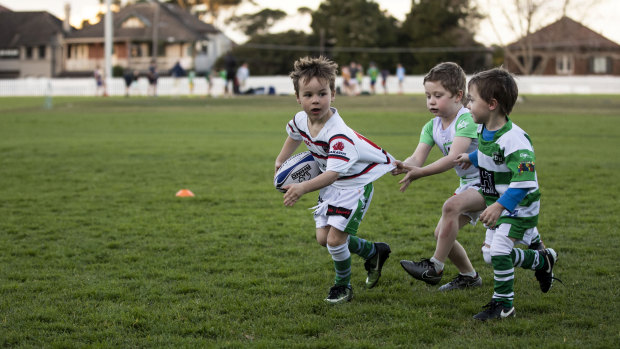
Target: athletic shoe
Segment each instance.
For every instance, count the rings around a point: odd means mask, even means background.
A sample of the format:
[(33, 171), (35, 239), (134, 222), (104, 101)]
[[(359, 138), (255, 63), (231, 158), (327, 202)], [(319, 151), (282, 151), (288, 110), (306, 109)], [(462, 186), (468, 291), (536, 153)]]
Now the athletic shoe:
[(476, 273), (475, 277), (467, 276), (459, 274), (451, 281), (449, 283), (445, 284), (439, 288), (439, 291), (447, 291), (461, 289), (465, 289), (475, 287), (480, 287), (482, 284), (482, 280), (480, 276)]
[(383, 266), (385, 262), (389, 257), (391, 250), (388, 244), (380, 242), (374, 244), (376, 252), (374, 256), (366, 260), (364, 266), (367, 272), (366, 288), (370, 289), (374, 287), (377, 283), (381, 275), (381, 271)]
[(528, 249), (533, 250), (543, 250), (546, 248), (541, 239), (539, 242), (535, 242), (531, 243), (528, 247)]
[(330, 304), (337, 304), (344, 303), (350, 301), (353, 297), (353, 293), (351, 285), (346, 286), (342, 285), (333, 285), (330, 289), (328, 296), (324, 301)]
[(516, 314), (514, 307), (505, 307), (502, 302), (494, 300), (483, 306), (484, 310), (472, 317), (477, 320), (484, 321), (492, 319), (503, 319), (509, 317), (514, 317)]
[(417, 279), (425, 282), (432, 285), (435, 285), (440, 282), (443, 274), (443, 270), (437, 273), (433, 262), (428, 259), (423, 259), (419, 262), (415, 262), (407, 260), (401, 260), (400, 263), (404, 270), (413, 277)]
[(544, 294), (548, 292), (552, 286), (554, 279), (553, 269), (554, 265), (557, 261), (558, 257), (556, 252), (553, 249), (550, 248), (540, 251), (540, 258), (544, 258), (544, 264), (543, 269), (537, 270), (535, 272), (536, 279), (538, 280), (541, 290)]

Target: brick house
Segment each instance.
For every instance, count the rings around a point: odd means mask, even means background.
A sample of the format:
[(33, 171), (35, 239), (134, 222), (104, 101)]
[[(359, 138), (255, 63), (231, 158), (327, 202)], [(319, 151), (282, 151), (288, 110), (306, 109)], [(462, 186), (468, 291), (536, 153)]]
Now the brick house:
[[(620, 75), (620, 45), (610, 40), (568, 17), (562, 17), (561, 19), (507, 46), (505, 53), (504, 67), (517, 74), (552, 75)], [(528, 73), (527, 62), (532, 62)], [(531, 52), (530, 56), (526, 52)]]
[[(146, 71), (153, 56), (153, 43), (156, 42), (157, 51), (156, 58), (158, 69), (165, 74), (179, 60), (185, 69), (194, 68), (200, 71), (209, 69), (216, 59), (231, 48), (233, 42), (213, 26), (204, 22), (176, 5), (156, 2), (141, 2), (121, 8), (119, 12), (113, 14), (113, 40), (112, 65), (135, 70)], [(66, 50), (65, 61), (65, 75), (75, 75), (93, 71), (97, 65), (103, 66), (104, 62), (104, 20), (71, 33), (65, 39)]]

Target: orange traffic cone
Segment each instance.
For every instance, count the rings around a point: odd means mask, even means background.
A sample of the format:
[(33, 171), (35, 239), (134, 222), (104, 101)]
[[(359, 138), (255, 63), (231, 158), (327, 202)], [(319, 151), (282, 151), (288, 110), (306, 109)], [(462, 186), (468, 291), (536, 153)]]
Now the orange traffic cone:
[(190, 190), (186, 189), (180, 189), (176, 194), (177, 197), (193, 197), (195, 196)]

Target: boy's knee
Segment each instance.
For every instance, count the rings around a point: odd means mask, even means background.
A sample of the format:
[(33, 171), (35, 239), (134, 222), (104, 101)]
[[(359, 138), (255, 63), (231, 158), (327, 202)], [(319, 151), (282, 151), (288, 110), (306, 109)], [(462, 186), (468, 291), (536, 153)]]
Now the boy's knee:
[(458, 202), (454, 200), (451, 198), (444, 202), (442, 209), (442, 215), (445, 216), (452, 216), (459, 215), (460, 213), (460, 208)]

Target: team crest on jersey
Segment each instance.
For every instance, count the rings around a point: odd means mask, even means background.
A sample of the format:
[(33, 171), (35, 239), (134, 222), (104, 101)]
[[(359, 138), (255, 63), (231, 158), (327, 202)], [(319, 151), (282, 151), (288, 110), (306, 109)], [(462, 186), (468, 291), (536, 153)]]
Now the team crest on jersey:
[(518, 167), (518, 174), (522, 174), (524, 172), (534, 172), (535, 170), (535, 166), (534, 162), (521, 162)]
[(333, 145), (332, 149), (336, 151), (340, 151), (344, 150), (344, 143), (342, 142), (338, 142)]
[(504, 163), (505, 159), (502, 153), (498, 152), (493, 152), (492, 157), (492, 158), (496, 165), (500, 165), (500, 164)]
[(457, 128), (458, 130), (459, 128), (459, 130), (464, 128), (468, 126), (468, 124), (467, 120), (462, 120), (462, 121), (458, 123)]

